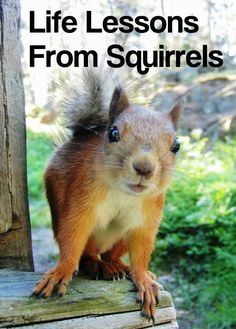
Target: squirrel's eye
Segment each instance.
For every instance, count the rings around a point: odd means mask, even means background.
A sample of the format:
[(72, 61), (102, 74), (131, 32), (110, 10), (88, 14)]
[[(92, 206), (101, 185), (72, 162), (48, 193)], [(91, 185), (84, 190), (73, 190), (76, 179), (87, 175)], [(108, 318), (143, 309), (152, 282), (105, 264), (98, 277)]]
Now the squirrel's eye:
[(176, 154), (179, 150), (180, 148), (180, 143), (178, 138), (177, 137), (171, 147), (171, 151)]
[(118, 142), (120, 140), (119, 131), (117, 127), (118, 126), (114, 126), (109, 130), (108, 137), (110, 142)]

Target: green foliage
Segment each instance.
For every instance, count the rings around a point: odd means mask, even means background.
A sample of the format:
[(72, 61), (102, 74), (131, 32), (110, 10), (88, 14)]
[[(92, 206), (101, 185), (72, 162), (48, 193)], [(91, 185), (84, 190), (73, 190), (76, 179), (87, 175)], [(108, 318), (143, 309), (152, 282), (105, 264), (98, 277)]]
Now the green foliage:
[[(207, 329), (220, 328), (225, 329), (232, 328), (236, 323), (236, 308), (235, 304), (236, 292), (236, 179), (235, 171), (236, 161), (236, 141), (232, 140), (227, 143), (217, 142), (211, 151), (206, 151), (206, 139), (201, 139), (191, 142), (189, 138), (183, 136), (182, 149), (177, 167), (177, 174), (174, 182), (168, 193), (164, 218), (157, 241), (152, 264), (153, 266), (175, 271), (186, 278), (189, 284), (188, 289), (190, 289), (190, 282), (194, 283), (194, 288), (187, 306), (193, 310), (197, 308), (200, 313), (205, 315), (203, 327)], [(182, 296), (186, 299), (186, 295)]]
[(29, 196), (30, 209), (31, 223), (33, 227), (42, 227), (50, 225), (50, 218), (49, 209), (46, 201), (44, 189), (43, 184), (43, 175), (46, 163), (48, 159), (52, 153), (53, 145), (52, 139), (45, 133), (38, 133), (31, 131), (33, 130), (28, 129), (27, 134), (27, 158), (28, 174)]

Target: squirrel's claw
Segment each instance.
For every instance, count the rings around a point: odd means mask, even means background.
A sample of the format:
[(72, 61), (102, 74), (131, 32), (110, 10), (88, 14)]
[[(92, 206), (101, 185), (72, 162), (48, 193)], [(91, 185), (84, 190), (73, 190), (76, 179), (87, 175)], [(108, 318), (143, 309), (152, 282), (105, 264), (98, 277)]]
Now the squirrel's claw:
[(139, 302), (141, 309), (142, 307), (144, 303), (144, 302), (143, 298), (138, 298), (137, 296), (136, 301), (138, 304)]
[(72, 277), (75, 270), (74, 268), (67, 269), (69, 268), (64, 263), (60, 264), (55, 268), (50, 271), (45, 273), (40, 281), (36, 285), (33, 291), (33, 295), (40, 298), (47, 298), (51, 296), (56, 292), (60, 296), (64, 295), (66, 291), (67, 286)]
[(147, 272), (147, 275), (140, 278), (135, 282), (135, 284), (138, 290), (136, 301), (140, 303), (141, 311), (141, 315), (148, 319), (150, 322), (151, 320), (154, 326), (155, 324), (156, 307), (159, 302), (159, 297), (158, 299), (159, 291), (159, 287), (156, 281), (152, 280), (149, 274)]
[(151, 315), (143, 311), (141, 311), (141, 315), (146, 318), (148, 319), (149, 322), (152, 318)]
[(154, 327), (155, 325), (155, 318), (152, 314), (151, 317), (151, 318), (153, 325)]

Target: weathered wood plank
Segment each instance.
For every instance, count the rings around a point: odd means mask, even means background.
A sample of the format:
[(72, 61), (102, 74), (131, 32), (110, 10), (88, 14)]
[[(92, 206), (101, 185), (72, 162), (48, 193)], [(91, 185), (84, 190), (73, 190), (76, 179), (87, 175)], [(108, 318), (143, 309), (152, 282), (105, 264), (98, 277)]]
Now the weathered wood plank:
[(5, 267), (26, 270), (33, 270), (33, 265), (29, 224), (29, 219), (27, 195), (26, 162), (25, 114), (24, 113), (24, 94), (20, 58), (20, 35), (19, 31), (20, 23), (20, 15), (19, 0), (9, 0), (5, 1), (1, 0), (0, 3), (0, 153), (1, 157), (0, 166), (0, 269)]
[[(111, 323), (108, 324), (108, 327), (104, 327), (103, 324), (104, 322), (99, 323), (98, 318), (94, 318), (97, 322), (95, 327), (91, 327), (90, 325), (91, 317), (90, 319), (89, 317), (88, 322), (85, 327), (81, 327), (79, 323), (79, 326), (76, 320), (76, 319), (69, 320), (65, 321), (63, 321), (64, 326), (58, 327), (57, 328), (58, 322), (43, 324), (24, 326), (19, 327), (22, 329), (30, 329), (28, 328), (37, 329), (45, 329), (43, 328), (52, 329), (58, 329), (56, 328), (63, 329), (78, 329), (76, 328), (83, 329), (95, 329), (93, 328), (100, 329), (106, 328), (108, 329), (112, 328), (117, 329), (133, 329), (146, 328), (155, 327), (158, 329), (179, 329), (179, 327), (177, 321), (173, 321), (166, 323), (160, 324), (156, 324), (154, 327), (150, 322), (145, 324), (141, 328), (139, 324), (130, 324), (126, 322), (120, 326), (119, 323), (114, 323), (114, 327), (111, 327)], [(106, 317), (102, 317), (104, 321), (104, 318), (106, 322)]]
[[(38, 324), (27, 326), (20, 327), (22, 329), (27, 329), (31, 328), (36, 329), (76, 329), (74, 328), (84, 329), (133, 329), (153, 327), (153, 324), (146, 319), (140, 316), (140, 312), (132, 312), (117, 314), (103, 316), (91, 317), (86, 317), (67, 320), (57, 321), (50, 323)], [(175, 317), (175, 311), (173, 307), (162, 309), (158, 309), (157, 314), (155, 326), (159, 329), (178, 329), (178, 325), (176, 321), (172, 321), (173, 317)]]
[[(50, 321), (56, 321), (64, 325), (62, 321), (77, 318), (78, 321), (82, 321), (78, 327), (81, 328), (86, 328), (86, 321), (92, 320), (87, 317), (93, 317), (96, 324), (96, 316), (111, 315), (118, 312), (123, 314), (115, 314), (119, 323), (124, 315), (131, 321), (130, 325), (136, 325), (129, 328), (142, 328), (150, 324), (140, 316), (140, 306), (135, 302), (136, 292), (132, 283), (128, 280), (112, 281), (94, 281), (84, 277), (74, 277), (67, 294), (63, 298), (38, 299), (34, 297), (29, 297), (34, 286), (40, 277), (40, 274), (36, 273), (19, 272), (2, 270), (0, 273), (0, 327), (14, 327), (21, 324), (27, 325), (32, 325), (38, 323), (46, 323)], [(162, 289), (160, 299), (160, 303), (158, 307), (158, 313), (156, 321), (160, 323), (170, 322), (175, 320), (175, 312), (170, 294)], [(54, 328), (61, 328), (57, 326)]]

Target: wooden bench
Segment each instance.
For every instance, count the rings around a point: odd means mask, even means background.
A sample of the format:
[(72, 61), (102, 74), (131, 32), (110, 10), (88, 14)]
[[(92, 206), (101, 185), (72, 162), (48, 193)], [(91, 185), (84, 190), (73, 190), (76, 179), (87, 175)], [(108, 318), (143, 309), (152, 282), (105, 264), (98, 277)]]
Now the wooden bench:
[[(48, 299), (38, 299), (35, 297), (30, 297), (33, 287), (40, 277), (41, 273), (0, 270), (0, 328), (15, 328), (20, 326), (20, 328), (47, 329), (69, 329), (76, 328), (85, 329), (102, 328), (100, 329), (143, 328), (151, 327), (154, 325), (140, 315), (140, 307), (135, 301), (136, 293), (133, 285), (129, 280), (111, 281), (97, 281), (89, 279), (85, 277), (74, 277), (66, 295), (60, 298), (53, 297)], [(177, 329), (178, 325), (176, 321), (176, 312), (170, 295), (167, 291), (161, 290), (160, 303), (157, 308), (156, 327), (160, 329)]]

